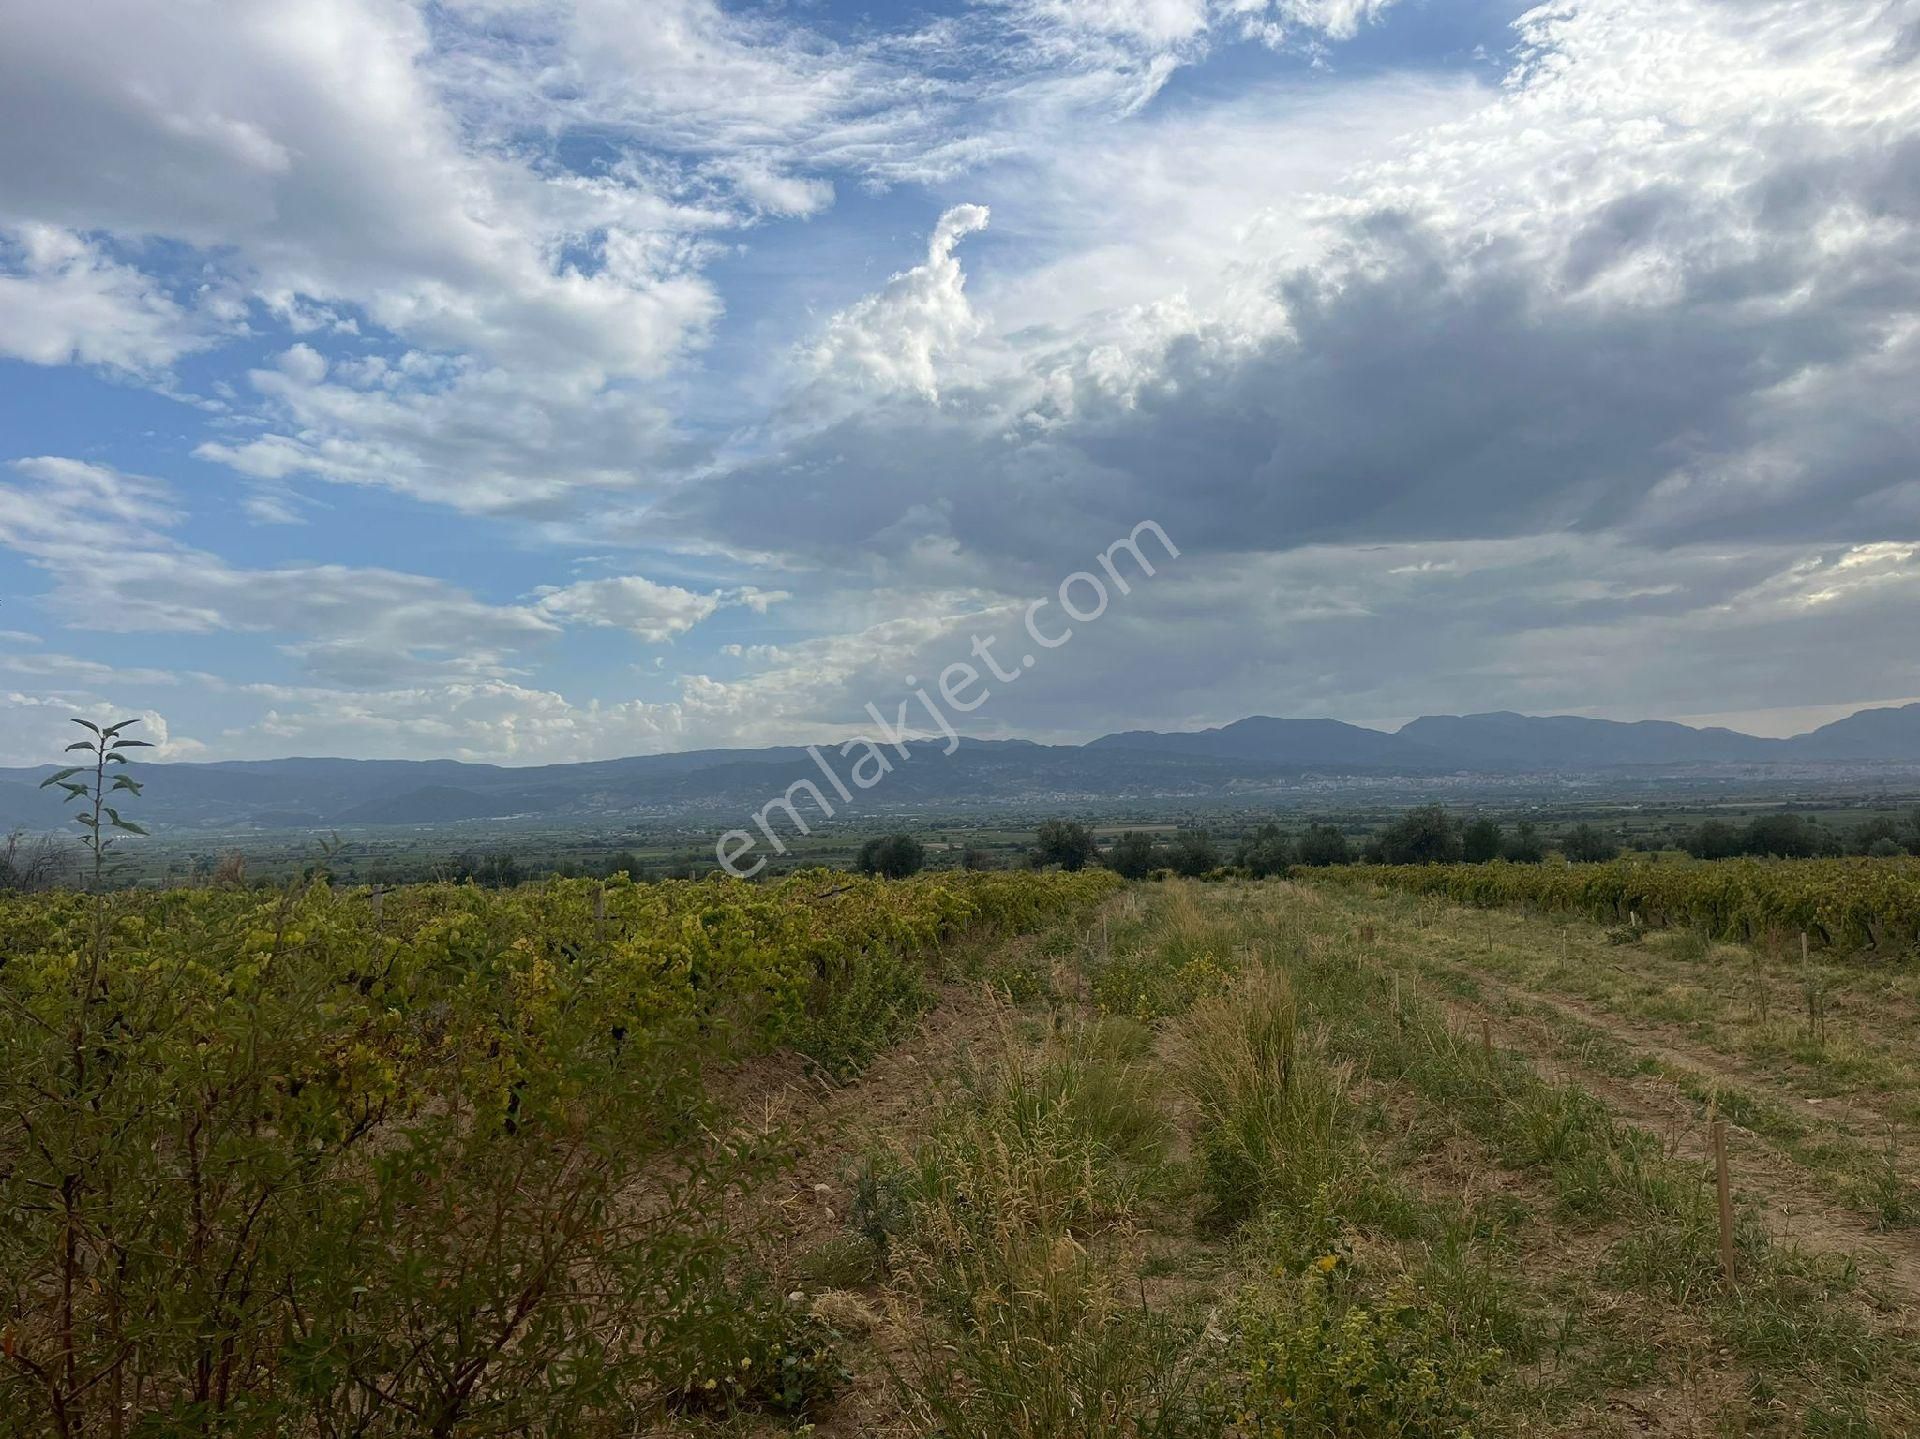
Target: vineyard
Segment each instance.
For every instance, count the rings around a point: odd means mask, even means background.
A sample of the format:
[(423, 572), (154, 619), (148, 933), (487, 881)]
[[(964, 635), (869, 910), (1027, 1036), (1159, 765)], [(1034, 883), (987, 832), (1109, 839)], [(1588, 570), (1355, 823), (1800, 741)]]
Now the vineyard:
[(1910, 953), (1920, 942), (1920, 859), (1861, 859), (1819, 860), (1727, 860), (1696, 862), (1629, 859), (1590, 865), (1510, 864), (1338, 867), (1317, 874), (1316, 883), (1381, 888), (1434, 896), (1477, 907), (1520, 906), (1627, 925), (1637, 918), (1647, 925), (1686, 927), (1713, 939), (1754, 944), (1806, 932), (1814, 945), (1842, 952), (1871, 951), (1882, 955)]
[(921, 1011), (966, 946), (1083, 912), (1118, 883), (1110, 875), (959, 874), (895, 883), (811, 873), (760, 887), (721, 881), (644, 886), (558, 881), (500, 893), (441, 884), (379, 893), (308, 883), (279, 893), (210, 889), (0, 899), (0, 1422), (20, 1434), (220, 1433), (413, 1434), (630, 1432), (638, 1414), (711, 1400), (712, 1355), (765, 1363), (731, 1371), (721, 1398), (754, 1397), (775, 1411), (803, 1411), (817, 1382), (813, 1319), (741, 1276), (726, 1206), (783, 1163), (777, 1137), (723, 1128), (704, 1080), (716, 1064), (782, 1049), (805, 1057), (827, 1081), (854, 1073)]
[[(1857, 960), (1835, 895), (1796, 898), (1798, 877), (1903, 878), (1908, 867), (1796, 864), (1318, 870), (1304, 879), (1122, 882), (1109, 873), (950, 873), (889, 882), (814, 871), (775, 883), (555, 881), (520, 887), (212, 889), (0, 899), (0, 1432), (39, 1435), (600, 1436), (944, 1435), (959, 1439), (1493, 1439), (1497, 1436), (1897, 1436), (1920, 1433), (1920, 1062), (1920, 972)], [(1831, 923), (1810, 955), (1707, 937), (1770, 933), (1822, 914)], [(1679, 908), (1688, 875), (1726, 909)]]

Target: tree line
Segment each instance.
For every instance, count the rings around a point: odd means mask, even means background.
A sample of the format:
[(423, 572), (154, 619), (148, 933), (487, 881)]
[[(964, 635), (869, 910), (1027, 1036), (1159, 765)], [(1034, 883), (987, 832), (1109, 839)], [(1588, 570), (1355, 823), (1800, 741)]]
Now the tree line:
[(1747, 856), (1785, 858), (1836, 857), (1847, 854), (1889, 858), (1905, 854), (1920, 855), (1920, 809), (1901, 820), (1884, 817), (1871, 818), (1845, 836), (1805, 816), (1789, 813), (1758, 816), (1742, 826), (1723, 820), (1707, 820), (1684, 836), (1680, 846), (1695, 858), (1716, 859)]

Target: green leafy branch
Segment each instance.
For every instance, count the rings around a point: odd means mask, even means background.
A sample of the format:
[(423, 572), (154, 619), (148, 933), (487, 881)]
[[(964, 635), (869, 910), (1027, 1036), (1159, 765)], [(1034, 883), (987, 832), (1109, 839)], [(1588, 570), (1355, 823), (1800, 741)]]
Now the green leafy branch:
[(73, 818), (85, 831), (83, 842), (93, 856), (93, 887), (98, 891), (105, 869), (107, 852), (116, 844), (115, 831), (144, 836), (148, 833), (142, 826), (123, 817), (110, 799), (123, 792), (139, 798), (144, 782), (135, 780), (123, 770), (109, 777), (109, 765), (127, 766), (130, 762), (124, 750), (153, 746), (148, 741), (120, 737), (121, 732), (140, 722), (138, 718), (126, 719), (104, 728), (76, 717), (71, 721), (89, 731), (93, 737), (66, 746), (68, 752), (81, 751), (90, 756), (90, 761), (61, 769), (42, 782), (41, 788), (56, 786), (66, 791), (66, 802), (79, 801), (83, 810)]

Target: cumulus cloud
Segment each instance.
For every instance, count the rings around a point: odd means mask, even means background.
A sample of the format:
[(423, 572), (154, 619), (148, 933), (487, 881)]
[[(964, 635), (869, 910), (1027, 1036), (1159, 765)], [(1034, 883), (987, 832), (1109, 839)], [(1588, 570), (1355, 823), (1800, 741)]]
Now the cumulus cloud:
[(689, 731), (679, 705), (638, 701), (574, 703), (558, 692), (497, 681), (411, 686), (361, 692), (255, 686), (252, 693), (268, 704), (264, 717), (223, 737), (223, 749), (244, 756), (308, 753), (375, 755), (391, 758), (443, 758), (522, 764), (616, 757), (685, 747)]
[(699, 593), (677, 586), (659, 584), (636, 575), (575, 582), (563, 587), (546, 587), (536, 591), (535, 610), (558, 621), (624, 629), (651, 643), (661, 643), (683, 634), (724, 606), (742, 605), (764, 614), (769, 605), (787, 597), (784, 593), (750, 588)]
[(892, 276), (883, 289), (830, 318), (810, 358), (814, 372), (840, 385), (851, 385), (883, 394), (906, 390), (936, 403), (939, 397), (938, 362), (977, 333), (978, 323), (966, 300), (964, 275), (954, 251), (963, 237), (987, 228), (990, 213), (985, 206), (966, 204), (947, 209), (933, 229), (924, 263)]
[[(342, 301), (364, 308), (377, 324), (435, 345), (619, 373), (654, 371), (713, 311), (712, 291), (684, 272), (670, 238), (690, 220), (642, 187), (540, 176), (531, 166), (465, 148), (454, 116), (437, 99), (430, 74), (431, 34), (419, 10), (392, 0), (301, 1), (233, 6), (213, 22), (196, 10), (137, 5), (9, 8), (0, 47), (0, 212), (71, 227), (163, 235), (200, 247), (234, 247), (254, 285), (323, 303)], [(603, 263), (591, 270), (554, 261), (553, 243), (570, 229), (600, 233)]]
[[(612, 0), (355, 0), (310, 8), (242, 4), (217, 28), (191, 7), (7, 11), (0, 36), (0, 351), (156, 378), (213, 341), (251, 331), (245, 363), (202, 396), (204, 426), (173, 450), (253, 482), (246, 506), (265, 546), (338, 541), (299, 487), (320, 480), (468, 512), (460, 538), (515, 547), (514, 593), (343, 556), (240, 563), (203, 543), (181, 486), (70, 459), (29, 460), (0, 483), (0, 539), (48, 578), (43, 612), (66, 623), (181, 636), (242, 635), (305, 678), (231, 745), (542, 756), (827, 733), (1149, 517), (1181, 545), (1182, 565), (981, 713), (981, 729), (1071, 737), (1112, 724), (1205, 722), (1270, 709), (1380, 720), (1486, 704), (1700, 714), (1757, 711), (1826, 694), (1920, 693), (1908, 658), (1919, 516), (1920, 56), (1910, 9), (1869, 0), (1571, 0), (1527, 13), (1503, 58), (1341, 68), (1342, 43), (1412, 11), (1373, 0), (1010, 0), (846, 23), (817, 10)], [(675, 653), (642, 700), (573, 701), (544, 668), (564, 627), (621, 631)], [(727, 608), (725, 651), (685, 638)], [(45, 685), (117, 681), (45, 661)], [(86, 573), (90, 545), (127, 555), (106, 579)]]
[(206, 749), (202, 742), (176, 733), (163, 713), (153, 709), (115, 706), (83, 691), (29, 693), (0, 689), (0, 766), (25, 767), (43, 764), (58, 754), (80, 733), (70, 722), (76, 716), (102, 725), (133, 717), (142, 722), (134, 733), (155, 746), (142, 755), (164, 760), (200, 758)]
[[(1016, 315), (968, 309), (968, 328), (1022, 357), (1018, 366), (951, 364), (974, 384), (941, 386), (941, 416), (874, 402), (681, 500), (690, 517), (741, 544), (830, 555), (946, 537), (984, 564), (1027, 565), (1150, 513), (1197, 546), (1218, 550), (1618, 527), (1657, 544), (1717, 536), (1867, 539), (1918, 520), (1911, 467), (1920, 421), (1892, 396), (1920, 373), (1912, 154), (1920, 152), (1920, 87), (1895, 55), (1896, 19), (1880, 7), (1718, 6), (1599, 1), (1537, 12), (1523, 25), (1524, 51), (1505, 91), (1468, 117), (1413, 138), (1402, 155), (1311, 201), (1311, 229), (1289, 228), (1271, 253), (1260, 230), (1233, 234), (1240, 284), (1141, 310), (1130, 329), (1103, 312), (1032, 335)], [(917, 334), (915, 305), (884, 306), (884, 293), (829, 325), (854, 337), (828, 353), (873, 357), (850, 368), (849, 385), (878, 372), (927, 395), (931, 372), (866, 337)], [(959, 298), (933, 259), (898, 282), (903, 297)], [(919, 484), (897, 484), (900, 454), (915, 454)]]

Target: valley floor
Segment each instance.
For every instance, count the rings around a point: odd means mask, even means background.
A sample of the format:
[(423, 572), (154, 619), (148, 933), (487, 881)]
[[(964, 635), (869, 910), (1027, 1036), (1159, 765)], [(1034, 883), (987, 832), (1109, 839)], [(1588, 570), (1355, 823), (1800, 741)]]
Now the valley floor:
[[(848, 1377), (809, 1411), (817, 1434), (1014, 1435), (1907, 1435), (1920, 1430), (1920, 1164), (1901, 1137), (1920, 1114), (1913, 975), (1781, 956), (1393, 894), (1282, 883), (1134, 885), (1093, 920), (1000, 947), (949, 988), (916, 1033), (843, 1088), (767, 1061), (730, 1076), (729, 1101), (741, 1123), (791, 1139), (796, 1163), (738, 1216), (764, 1270), (833, 1335)], [(1736, 1217), (1734, 1281), (1723, 1277), (1710, 1133), (1724, 1120)], [(678, 1418), (674, 1432), (774, 1432), (763, 1417)]]

